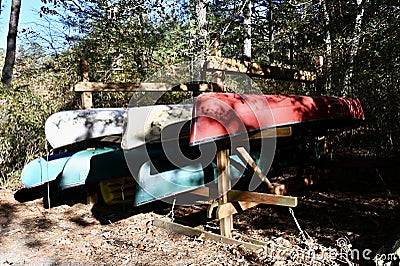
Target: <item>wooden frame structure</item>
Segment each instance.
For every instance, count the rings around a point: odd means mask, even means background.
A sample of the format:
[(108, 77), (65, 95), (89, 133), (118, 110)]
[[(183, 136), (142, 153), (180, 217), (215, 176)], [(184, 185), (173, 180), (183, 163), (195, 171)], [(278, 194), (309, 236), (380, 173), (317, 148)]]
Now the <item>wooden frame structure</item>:
[[(292, 207), (296, 207), (298, 202), (297, 197), (266, 193), (232, 190), (230, 172), (230, 157), (231, 151), (228, 143), (221, 141), (217, 143), (217, 151), (216, 158), (218, 177), (218, 201), (211, 204), (208, 209), (208, 218), (217, 218), (220, 222), (220, 234), (225, 237), (232, 238), (233, 220), (233, 215), (240, 212), (256, 206), (260, 204), (266, 204)], [(241, 159), (254, 173), (261, 181), (267, 185), (271, 192), (275, 191), (274, 187), (263, 172), (257, 165), (244, 147), (240, 146), (235, 149)], [(248, 137), (251, 139), (277, 137), (290, 137), (292, 133), (291, 127), (282, 127), (284, 128), (270, 129), (263, 130), (254, 136)], [(203, 187), (189, 193), (203, 196), (208, 198), (211, 196), (210, 188)]]
[[(315, 72), (290, 69), (286, 68), (251, 62), (237, 60), (233, 59), (211, 56), (203, 63), (204, 77), (206, 72), (211, 72), (213, 83), (195, 84), (196, 83), (186, 84), (150, 83), (113, 83), (89, 82), (89, 66), (86, 60), (81, 60), (81, 82), (79, 82), (70, 90), (81, 93), (82, 106), (85, 110), (93, 107), (92, 92), (122, 92), (145, 91), (169, 91), (173, 90), (205, 92), (210, 91), (224, 91), (223, 82), (221, 76), (225, 73), (237, 73), (246, 74), (251, 77), (257, 77), (298, 82), (314, 83), (319, 84), (317, 81), (319, 75)], [(317, 61), (321, 63), (322, 61)]]
[[(218, 202), (209, 205), (208, 216), (213, 218), (214, 212), (216, 218), (220, 220), (220, 233), (224, 238), (229, 238), (232, 236), (233, 223), (233, 215), (239, 212), (261, 204), (268, 204), (292, 207), (297, 206), (297, 198), (283, 195), (253, 192), (232, 190), (231, 186), (230, 169), (230, 155), (231, 151), (226, 142), (217, 142), (217, 152), (216, 157), (218, 177)], [(313, 72), (288, 69), (279, 67), (218, 57), (210, 57), (204, 64), (204, 72), (213, 72), (213, 80), (214, 84), (180, 84), (174, 86), (174, 90), (183, 91), (223, 91), (224, 87), (218, 75), (225, 72), (232, 72), (246, 74), (252, 77), (259, 77), (301, 82), (316, 82), (317, 78), (317, 74)], [(76, 84), (71, 90), (82, 93), (82, 108), (92, 108), (92, 92), (105, 91), (109, 92), (126, 91), (171, 91), (171, 84), (157, 83), (148, 84), (140, 83), (111, 83), (89, 82), (88, 69), (88, 65), (86, 61), (82, 61), (81, 66), (82, 81)], [(238, 147), (235, 151), (247, 166), (251, 168), (254, 172), (268, 187), (272, 193), (278, 190), (271, 183), (265, 175), (252, 159), (246, 149), (242, 147)], [(288, 137), (292, 135), (291, 127), (264, 130), (248, 138)], [(210, 197), (210, 192), (207, 187), (203, 187), (190, 192), (194, 194)], [(168, 229), (179, 228), (175, 230), (182, 230), (181, 226), (175, 226), (167, 225)], [(158, 222), (161, 226), (165, 222)]]

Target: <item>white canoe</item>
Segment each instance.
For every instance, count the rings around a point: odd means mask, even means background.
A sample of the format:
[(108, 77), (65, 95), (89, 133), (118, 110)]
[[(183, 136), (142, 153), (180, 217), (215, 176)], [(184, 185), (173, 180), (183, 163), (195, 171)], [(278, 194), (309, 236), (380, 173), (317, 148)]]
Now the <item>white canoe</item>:
[(178, 139), (184, 124), (191, 120), (192, 114), (193, 104), (177, 104), (175, 105), (159, 105), (139, 107), (133, 107), (128, 109), (126, 130), (123, 136), (121, 145), (124, 150), (128, 150), (136, 148), (145, 144), (146, 143), (154, 143)]
[(46, 120), (45, 127), (45, 132), (47, 140), (53, 148), (58, 148), (86, 140), (98, 138), (113, 135), (122, 135), (123, 133), (127, 115), (127, 110), (122, 108), (97, 108), (99, 109), (79, 110), (73, 110), (58, 112), (52, 115)]

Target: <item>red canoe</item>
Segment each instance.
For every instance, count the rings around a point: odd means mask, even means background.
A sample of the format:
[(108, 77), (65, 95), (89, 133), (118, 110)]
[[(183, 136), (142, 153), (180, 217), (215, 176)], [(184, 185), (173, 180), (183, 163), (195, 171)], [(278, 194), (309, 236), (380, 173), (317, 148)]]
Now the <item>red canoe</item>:
[(215, 93), (208, 93), (198, 96), (194, 104), (192, 124), (191, 127), (190, 144), (194, 145), (244, 133), (269, 128), (293, 125), (298, 123), (322, 121), (327, 122), (350, 121), (359, 121), (364, 119), (364, 115), (359, 99), (354, 99), (318, 96), (314, 97), (306, 96), (259, 95), (247, 94)]

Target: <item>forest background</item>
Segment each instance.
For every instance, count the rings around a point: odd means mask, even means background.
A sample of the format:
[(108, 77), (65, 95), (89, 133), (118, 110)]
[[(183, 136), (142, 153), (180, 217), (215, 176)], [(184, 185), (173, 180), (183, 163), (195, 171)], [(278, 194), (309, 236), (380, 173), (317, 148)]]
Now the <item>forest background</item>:
[[(261, 1), (203, 0), (188, 1), (122, 0), (42, 0), (38, 10), (40, 19), (35, 26), (18, 27), (18, 42), (11, 86), (0, 85), (0, 185), (17, 186), (21, 169), (27, 162), (46, 153), (44, 122), (49, 115), (60, 110), (81, 108), (79, 98), (70, 88), (81, 79), (79, 73), (79, 63), (83, 58), (90, 63), (89, 75), (90, 81), (113, 82), (142, 82), (162, 67), (196, 59), (203, 54), (208, 54), (214, 40), (219, 37), (221, 55), (228, 58), (245, 59), (270, 65), (303, 70), (316, 71), (316, 59), (322, 56), (324, 60), (322, 71), (326, 95), (360, 98), (367, 119), (359, 129), (337, 132), (331, 136), (330, 142), (340, 147), (363, 149), (365, 153), (385, 157), (398, 156), (400, 149), (400, 48), (400, 4), (394, 0), (265, 0)], [(254, 79), (265, 94), (295, 94), (312, 95), (316, 93), (316, 84)], [(130, 95), (125, 93), (98, 93), (93, 94), (94, 107), (124, 106), (128, 103)], [(0, 48), (0, 60), (2, 69), (6, 56), (6, 50)], [(249, 46), (250, 39), (251, 55), (246, 50)], [(1, 12), (0, 17), (7, 20)]]

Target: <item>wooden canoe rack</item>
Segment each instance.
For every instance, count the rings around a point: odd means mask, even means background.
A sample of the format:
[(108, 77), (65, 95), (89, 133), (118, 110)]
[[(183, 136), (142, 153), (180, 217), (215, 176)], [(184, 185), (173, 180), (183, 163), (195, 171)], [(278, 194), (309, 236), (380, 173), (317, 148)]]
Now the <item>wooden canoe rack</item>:
[[(221, 76), (225, 73), (240, 73), (249, 75), (251, 77), (257, 77), (298, 82), (315, 83), (317, 80), (318, 73), (307, 71), (296, 70), (256, 63), (220, 57), (216, 56), (208, 57), (204, 65), (203, 72), (211, 72), (213, 77), (212, 83), (198, 84), (179, 84), (171, 88), (171, 84), (157, 83), (113, 83), (89, 82), (88, 67), (87, 61), (83, 60), (81, 63), (81, 71), (82, 81), (76, 84), (71, 90), (82, 93), (82, 107), (88, 109), (93, 107), (92, 98), (92, 92), (107, 91), (105, 92), (138, 91), (196, 91), (200, 92), (215, 91), (224, 91), (224, 86)], [(254, 173), (274, 194), (244, 191), (232, 190), (230, 174), (230, 155), (232, 151), (223, 143), (217, 143), (217, 152), (216, 157), (218, 177), (218, 201), (209, 205), (208, 216), (212, 217), (215, 212), (215, 217), (220, 220), (220, 230), (221, 236), (228, 238), (232, 237), (233, 221), (234, 214), (256, 206), (260, 204), (267, 204), (293, 207), (297, 206), (297, 198), (293, 197), (275, 194), (285, 190), (273, 186), (266, 176), (257, 165), (244, 147), (238, 147), (235, 151), (248, 167), (251, 167)], [(291, 136), (292, 132), (291, 127), (285, 127), (269, 130), (264, 130), (248, 138), (250, 139), (277, 137), (286, 137)], [(191, 193), (204, 196), (210, 198), (210, 191), (207, 187), (203, 187), (191, 192)], [(180, 227), (168, 226), (168, 228), (182, 228)]]
[[(296, 207), (298, 202), (297, 197), (286, 196), (282, 195), (247, 191), (232, 190), (231, 186), (230, 167), (230, 156), (231, 152), (230, 148), (222, 143), (217, 143), (217, 152), (216, 157), (218, 177), (218, 200), (209, 205), (207, 214), (208, 218), (217, 218), (220, 222), (220, 233), (223, 238), (232, 238), (233, 220), (233, 215), (240, 212), (256, 206), (260, 204), (266, 204), (292, 207)], [(244, 163), (251, 167), (257, 177), (270, 188), (271, 191), (275, 191), (273, 186), (266, 176), (256, 164), (244, 147), (239, 147), (235, 149)], [(285, 128), (270, 129), (264, 130), (248, 139), (263, 137), (289, 137), (292, 133), (291, 127), (283, 127)], [(190, 192), (192, 194), (199, 195), (207, 198), (211, 198), (213, 191), (207, 187), (202, 187)], [(168, 227), (167, 229), (177, 228), (182, 229), (177, 225)]]
[(115, 83), (89, 82), (89, 65), (86, 60), (82, 60), (80, 68), (81, 82), (76, 83), (70, 90), (81, 93), (82, 108), (89, 109), (93, 107), (92, 92), (123, 92), (146, 91), (190, 91), (205, 92), (214, 91), (221, 92), (225, 90), (223, 83), (223, 79), (224, 73), (239, 73), (248, 75), (250, 77), (259, 77), (269, 79), (283, 80), (296, 82), (315, 83), (317, 80), (317, 72), (299, 70), (267, 65), (266, 64), (250, 62), (239, 60), (214, 56), (210, 56), (203, 64), (202, 76), (205, 78), (205, 72), (211, 72), (212, 76), (212, 82), (203, 84), (199, 83), (179, 84), (155, 83)]

